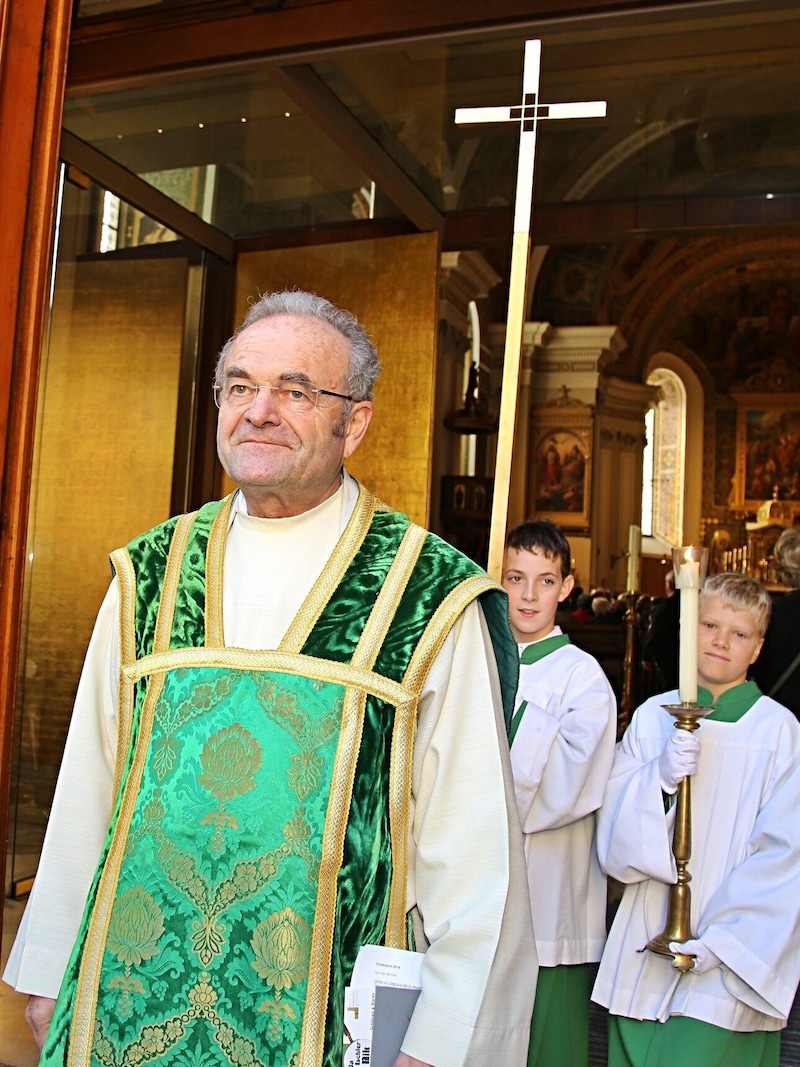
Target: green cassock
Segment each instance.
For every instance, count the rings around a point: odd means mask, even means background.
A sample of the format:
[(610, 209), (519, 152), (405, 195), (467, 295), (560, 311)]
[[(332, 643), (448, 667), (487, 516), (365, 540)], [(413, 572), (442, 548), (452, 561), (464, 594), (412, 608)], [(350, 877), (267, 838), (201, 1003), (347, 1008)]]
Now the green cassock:
[(114, 814), (40, 1063), (45, 1067), (119, 1067), (123, 1065), (340, 1067), (343, 1050), (343, 992), (360, 945), (372, 942), (408, 948), (405, 894), (413, 744), (418, 699), (431, 664), (451, 626), (469, 602), (479, 596), (496, 651), (508, 721), (515, 691), (517, 652), (507, 621), (506, 597), (475, 564), (362, 489), (355, 511), (328, 565), (276, 651), (254, 651), (225, 647), (222, 635), (222, 568), (231, 497), (159, 526), (111, 556), (120, 584), (121, 626), (120, 734)]

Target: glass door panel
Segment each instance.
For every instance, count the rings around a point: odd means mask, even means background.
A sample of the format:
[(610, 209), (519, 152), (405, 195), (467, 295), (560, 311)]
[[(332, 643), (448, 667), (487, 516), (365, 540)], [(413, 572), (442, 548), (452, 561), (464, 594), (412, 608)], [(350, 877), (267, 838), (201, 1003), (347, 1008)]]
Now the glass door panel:
[(10, 838), (11, 895), (24, 894), (35, 871), (83, 659), (95, 616), (109, 582), (108, 552), (170, 515), (178, 411), (187, 410), (178, 393), (186, 357), (187, 315), (196, 313), (192, 278), (198, 250), (74, 172), (63, 184), (48, 338), (42, 364), (29, 526)]

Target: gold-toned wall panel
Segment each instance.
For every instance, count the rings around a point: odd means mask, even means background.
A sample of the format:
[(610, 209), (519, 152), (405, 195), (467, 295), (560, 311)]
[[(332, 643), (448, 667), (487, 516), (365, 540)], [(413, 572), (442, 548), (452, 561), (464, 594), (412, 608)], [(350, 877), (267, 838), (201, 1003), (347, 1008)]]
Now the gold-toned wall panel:
[(21, 702), (21, 741), (20, 800), (47, 807), (60, 758), (78, 677), (96, 612), (110, 580), (108, 553), (169, 514), (187, 268), (181, 259), (61, 263), (59, 271), (40, 408), (29, 542), (29, 567), (26, 594), (28, 616)]
[(348, 463), (348, 469), (390, 505), (409, 514), (413, 520), (427, 526), (430, 494), (432, 422), (437, 321), (438, 237), (434, 234), (415, 235), (285, 250), (245, 253), (238, 258), (236, 315), (237, 323), (243, 318), (249, 301), (260, 293), (281, 288), (302, 288), (315, 292), (354, 313), (367, 328), (378, 349), (383, 369), (376, 388), (375, 415), (365, 440)]

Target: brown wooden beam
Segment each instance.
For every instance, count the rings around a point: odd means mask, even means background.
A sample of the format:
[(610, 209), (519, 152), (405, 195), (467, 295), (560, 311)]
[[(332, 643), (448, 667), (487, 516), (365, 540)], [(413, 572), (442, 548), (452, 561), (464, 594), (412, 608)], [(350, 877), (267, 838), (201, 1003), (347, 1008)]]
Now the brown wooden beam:
[[(249, 4), (189, 5), (183, 9), (142, 8), (112, 18), (77, 20), (73, 33), (69, 69), (69, 87), (109, 85), (159, 73), (240, 62), (258, 58), (287, 58), (295, 64), (336, 50), (362, 48), (379, 40), (383, 44), (418, 39), (454, 39), (477, 33), (537, 30), (560, 20), (638, 11), (690, 8), (702, 5), (681, 0), (499, 0), (487, 4), (486, 0), (414, 0), (377, 4), (372, 0), (338, 0), (254, 13)], [(753, 0), (729, 0), (725, 8), (743, 7)]]
[[(713, 199), (703, 198), (647, 202), (575, 203), (534, 207), (532, 224), (533, 243), (540, 245), (572, 243), (577, 244), (644, 236), (693, 235), (725, 228), (741, 227), (770, 229), (779, 226), (783, 229), (800, 227), (800, 195), (776, 195), (772, 198), (761, 196)], [(443, 243), (443, 251), (511, 244), (512, 213), (510, 209), (447, 215)]]

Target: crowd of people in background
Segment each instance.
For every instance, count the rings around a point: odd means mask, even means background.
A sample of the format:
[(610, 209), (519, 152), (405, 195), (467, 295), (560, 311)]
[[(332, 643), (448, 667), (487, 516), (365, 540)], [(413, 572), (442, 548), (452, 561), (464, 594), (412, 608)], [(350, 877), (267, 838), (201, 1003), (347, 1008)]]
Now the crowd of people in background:
[(593, 588), (590, 592), (585, 592), (580, 586), (576, 586), (561, 608), (561, 616), (567, 611), (575, 621), (580, 622), (619, 622), (623, 620), (628, 609), (628, 603), (624, 597), (602, 587)]

